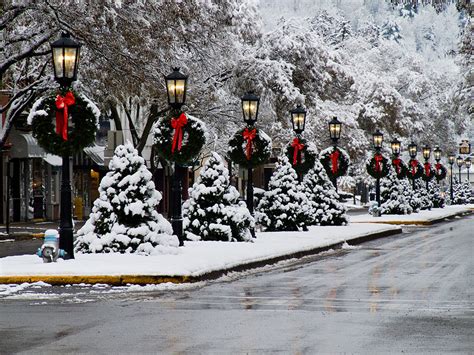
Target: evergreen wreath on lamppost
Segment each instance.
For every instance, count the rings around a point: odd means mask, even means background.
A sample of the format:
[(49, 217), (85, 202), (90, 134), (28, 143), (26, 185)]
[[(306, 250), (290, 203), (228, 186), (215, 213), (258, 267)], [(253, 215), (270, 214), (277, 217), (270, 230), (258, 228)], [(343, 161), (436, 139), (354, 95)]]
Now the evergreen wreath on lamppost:
[(369, 160), (367, 161), (366, 165), (366, 169), (369, 175), (373, 177), (373, 178), (380, 179), (384, 177), (389, 176), (388, 175), (390, 171), (390, 165), (387, 158), (385, 158), (382, 154), (378, 153), (375, 153), (373, 157)]
[(416, 180), (423, 176), (424, 168), (420, 162), (416, 159), (410, 159), (408, 163), (408, 166), (407, 177), (412, 180)]
[(295, 170), (299, 176), (303, 176), (314, 166), (317, 156), (316, 148), (313, 143), (309, 142), (303, 138), (295, 137), (288, 145), (286, 151), (286, 155)]
[(70, 154), (79, 152), (85, 147), (92, 145), (95, 139), (100, 113), (96, 105), (83, 94), (79, 94), (70, 88), (61, 87), (58, 91), (52, 91), (47, 95), (37, 100), (33, 105), (28, 118), (28, 122), (32, 127), (33, 135), (37, 140), (40, 146), (49, 153), (57, 155)]
[(401, 151), (401, 142), (396, 138), (391, 141), (392, 158), (391, 162), (394, 169), (394, 171), (398, 179), (402, 179), (406, 177), (407, 171), (407, 167), (405, 163), (399, 158)]
[(247, 168), (250, 166), (254, 167), (266, 163), (270, 157), (272, 150), (272, 140), (265, 132), (255, 127), (247, 127), (241, 130), (240, 130), (233, 136), (229, 142), (229, 146), (228, 155), (233, 162)]
[(350, 164), (350, 158), (348, 154), (345, 150), (335, 146), (324, 149), (320, 152), (319, 157), (321, 163), (325, 169), (327, 174), (329, 178), (333, 181), (339, 177), (345, 175), (347, 171)]
[(436, 163), (435, 166), (435, 176), (437, 181), (439, 182), (446, 178), (447, 174), (447, 169), (444, 165), (440, 163)]

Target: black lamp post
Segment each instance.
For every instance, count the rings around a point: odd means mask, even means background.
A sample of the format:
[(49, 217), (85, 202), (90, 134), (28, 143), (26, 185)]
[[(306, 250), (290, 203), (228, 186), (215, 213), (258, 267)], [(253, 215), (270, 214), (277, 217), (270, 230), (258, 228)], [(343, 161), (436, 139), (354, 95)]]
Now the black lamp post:
[[(408, 146), (408, 150), (410, 158), (412, 159), (416, 159), (417, 153), (417, 144), (412, 141)], [(413, 190), (417, 189), (416, 188), (416, 185), (414, 177), (413, 180)]]
[[(180, 246), (184, 246), (183, 229), (182, 206), (182, 185), (183, 173), (186, 169), (186, 168), (175, 162), (172, 179), (170, 199), (171, 217), (171, 222), (174, 234), (178, 237)], [(173, 68), (173, 72), (166, 76), (165, 79), (167, 92), (168, 102), (172, 109), (172, 117), (179, 117), (181, 113), (181, 109), (185, 102), (186, 98), (187, 80), (188, 76), (181, 73), (178, 68)]]
[[(429, 163), (429, 161), (431, 154), (431, 147), (427, 145), (426, 144), (423, 148), (423, 156), (425, 160), (425, 164)], [(429, 183), (427, 178), (426, 183), (426, 189), (428, 192), (429, 187)], [(425, 172), (426, 174), (426, 171)]]
[[(380, 154), (381, 148), (382, 148), (383, 138), (383, 133), (379, 130), (377, 129), (375, 133), (373, 133), (373, 143), (375, 150), (376, 154)], [(380, 197), (380, 178), (376, 177), (376, 199), (379, 207), (381, 206)]]
[(434, 150), (433, 149), (434, 158), (437, 163), (439, 163), (441, 159), (442, 152), (439, 146), (436, 146)]
[[(251, 128), (253, 129), (258, 117), (259, 104), (260, 98), (252, 92), (254, 91), (250, 91), (241, 98), (241, 102), (243, 114), (244, 121), (249, 129)], [(246, 193), (246, 199), (247, 207), (252, 217), (254, 214), (253, 191), (253, 168), (249, 160), (248, 173)], [(255, 238), (255, 232), (252, 228), (251, 233)], [(304, 121), (303, 123), (303, 130), (304, 128)]]
[(394, 157), (398, 158), (401, 152), (401, 142), (396, 138), (391, 141), (391, 147), (392, 153)]
[[(303, 132), (305, 128), (306, 116), (307, 112), (306, 111), (301, 104), (298, 104), (296, 108), (290, 110), (292, 126), (295, 133), (297, 137), (296, 140), (300, 137)], [(300, 173), (296, 173), (298, 174), (298, 178), (301, 182), (302, 177)], [(295, 146), (294, 149), (296, 150)]]
[(450, 167), (450, 194), (451, 204), (454, 199), (453, 186), (453, 165), (455, 161), (455, 155), (453, 154), (449, 154), (448, 159), (448, 160)]
[[(72, 39), (68, 33), (63, 33), (59, 39), (50, 44), (51, 48), (55, 80), (59, 83), (62, 89), (66, 89), (77, 79), (78, 61), (81, 44)], [(70, 157), (68, 151), (62, 154), (62, 170), (60, 204), (60, 231), (59, 248), (65, 251), (65, 259), (74, 259), (74, 247), (72, 215), (72, 203), (70, 175)]]
[(459, 183), (461, 183), (461, 168), (464, 162), (464, 159), (460, 156), (459, 155), (456, 159), (456, 163), (458, 167), (459, 177)]
[(472, 162), (471, 163), (471, 158), (469, 157), (465, 159), (465, 163), (467, 171), (467, 179), (470, 184), (470, 169)]
[[(332, 141), (333, 142), (334, 150), (337, 148), (337, 143), (340, 138), (342, 126), (342, 123), (334, 116), (330, 122), (329, 123), (329, 134)], [(332, 181), (337, 193), (337, 178), (334, 178)]]

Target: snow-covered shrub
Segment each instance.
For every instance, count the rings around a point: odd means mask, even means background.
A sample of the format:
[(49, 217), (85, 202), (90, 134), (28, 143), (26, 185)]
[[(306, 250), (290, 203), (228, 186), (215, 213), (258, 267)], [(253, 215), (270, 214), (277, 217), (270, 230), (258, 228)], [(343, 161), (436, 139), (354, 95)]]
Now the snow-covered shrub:
[(426, 188), (426, 184), (423, 180), (419, 179), (415, 182), (416, 189), (414, 193), (420, 200), (421, 201), (421, 205), (420, 209), (423, 210), (430, 210), (433, 206), (429, 193)]
[(467, 181), (464, 183), (458, 181), (457, 177), (454, 177), (453, 190), (453, 200), (450, 204), (466, 204), (470, 202), (471, 196), (471, 189), (470, 185)]
[(308, 201), (301, 184), (299, 183), (297, 174), (286, 156), (280, 158), (275, 170), (270, 180), (268, 188), (260, 202), (257, 209), (256, 220), (268, 231), (293, 231), (304, 230), (309, 221), (309, 210)]
[(185, 202), (183, 207), (184, 225), (185, 233), (188, 239), (197, 240), (247, 241), (252, 239), (250, 228), (254, 227), (254, 220), (246, 206), (245, 201), (239, 201), (240, 196), (238, 192), (234, 187), (230, 185), (229, 172), (225, 166), (223, 160), (219, 154), (213, 152), (211, 156), (201, 171), (196, 183), (189, 190), (190, 198)]
[(76, 252), (89, 253), (107, 253), (112, 252), (149, 254), (173, 252), (179, 244), (177, 237), (172, 234), (171, 224), (155, 210), (161, 199), (161, 195), (155, 188), (150, 171), (146, 167), (144, 159), (138, 155), (137, 150), (133, 148), (132, 144), (128, 143), (117, 147), (109, 166), (110, 171), (102, 180), (99, 187), (100, 196), (94, 203), (89, 219), (79, 231), (75, 246)]
[(399, 180), (400, 187), (405, 197), (412, 209), (412, 212), (415, 213), (419, 212), (422, 206), (422, 201), (420, 198), (419, 194), (415, 193), (413, 190), (413, 182), (407, 178), (404, 178)]
[(303, 188), (308, 200), (310, 216), (310, 224), (315, 225), (342, 225), (347, 224), (348, 220), (346, 214), (346, 208), (343, 204), (339, 202), (339, 197), (322, 164), (318, 161), (316, 161), (314, 167), (308, 172), (303, 180)]
[(381, 179), (380, 185), (381, 193), (380, 191), (381, 203), (381, 214), (398, 214), (402, 215), (407, 214), (411, 214), (413, 210), (407, 198), (404, 194), (404, 188), (397, 176), (394, 169), (392, 167), (388, 176)]
[(441, 191), (439, 184), (435, 182), (435, 180), (429, 182), (429, 196), (434, 208), (444, 208), (445, 206), (445, 198), (442, 196)]

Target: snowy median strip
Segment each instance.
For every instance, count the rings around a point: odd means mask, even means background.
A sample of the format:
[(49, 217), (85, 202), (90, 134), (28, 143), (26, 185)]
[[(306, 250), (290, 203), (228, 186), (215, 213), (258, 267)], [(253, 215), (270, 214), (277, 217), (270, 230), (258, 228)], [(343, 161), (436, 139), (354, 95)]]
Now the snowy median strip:
[(430, 210), (424, 210), (419, 212), (406, 215), (383, 215), (380, 217), (374, 217), (368, 214), (357, 215), (350, 218), (351, 223), (381, 223), (385, 224), (408, 225), (408, 224), (415, 225), (430, 225), (442, 221), (446, 218), (450, 218), (467, 213), (473, 213), (474, 205), (459, 205), (447, 206), (444, 208), (434, 208)]
[(45, 263), (35, 255), (12, 256), (0, 258), (0, 284), (43, 281), (51, 284), (92, 283), (126, 284), (131, 283), (142, 284), (168, 282), (193, 282), (220, 277), (228, 272), (245, 270), (288, 259), (317, 253), (332, 248), (339, 248), (346, 242), (350, 245), (385, 236), (401, 233), (401, 228), (396, 226), (371, 224), (353, 224), (345, 226), (310, 227), (308, 232), (274, 232), (258, 233), (254, 243), (238, 243), (203, 241), (186, 243), (184, 248), (180, 248), (178, 254), (170, 254), (147, 256), (132, 254), (77, 254), (75, 260), (60, 260), (56, 263)]

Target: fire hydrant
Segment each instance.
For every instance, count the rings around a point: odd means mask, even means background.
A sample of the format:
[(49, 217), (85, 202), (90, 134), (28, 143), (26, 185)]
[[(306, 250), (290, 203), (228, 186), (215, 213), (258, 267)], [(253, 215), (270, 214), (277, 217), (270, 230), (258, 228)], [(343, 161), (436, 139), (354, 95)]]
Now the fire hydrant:
[(44, 241), (42, 246), (37, 250), (37, 255), (43, 258), (44, 263), (56, 262), (59, 257), (65, 257), (65, 251), (59, 248), (59, 234), (57, 230), (50, 229), (45, 231)]

